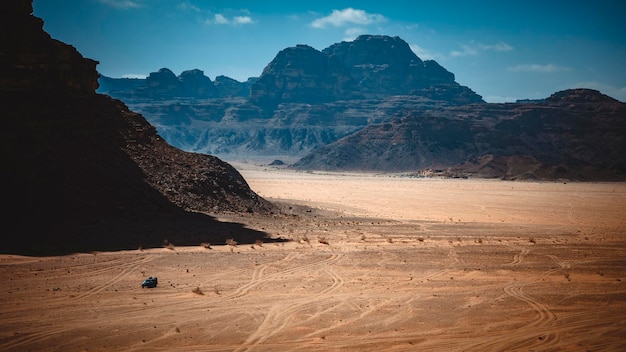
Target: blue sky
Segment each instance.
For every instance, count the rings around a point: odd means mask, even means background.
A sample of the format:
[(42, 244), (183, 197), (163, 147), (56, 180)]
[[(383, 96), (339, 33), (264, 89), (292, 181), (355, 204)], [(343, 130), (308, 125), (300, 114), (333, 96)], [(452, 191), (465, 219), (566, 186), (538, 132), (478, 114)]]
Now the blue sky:
[(402, 37), (421, 59), (433, 59), (455, 74), (457, 82), (470, 87), (490, 103), (529, 98), (544, 98), (559, 90), (578, 87), (593, 88), (622, 101), (626, 100), (626, 1), (595, 0), (457, 1), (410, 0), (362, 1), (322, 0), (311, 1), (197, 0), (34, 0), (34, 14), (44, 19), (44, 28), (51, 36), (74, 46), (85, 56), (99, 61), (98, 69), (101, 74), (112, 77), (144, 76), (163, 67), (170, 68), (177, 75), (188, 69), (201, 69), (212, 79), (221, 74), (241, 81), (258, 75), (280, 50), (298, 44), (306, 44), (320, 50), (343, 40), (352, 40), (361, 34), (380, 34)]

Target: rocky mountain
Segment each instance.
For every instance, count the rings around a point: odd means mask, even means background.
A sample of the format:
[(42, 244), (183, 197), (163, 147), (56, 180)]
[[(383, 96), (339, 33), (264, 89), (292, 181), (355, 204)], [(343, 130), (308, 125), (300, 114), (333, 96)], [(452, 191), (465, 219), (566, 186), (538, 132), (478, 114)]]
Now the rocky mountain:
[(428, 111), (405, 109), (396, 113), (396, 118), (390, 121), (369, 126), (336, 142), (322, 147), (292, 165), (300, 169), (333, 170), (352, 170), (417, 172), (422, 175), (435, 174), (459, 177), (493, 177), (511, 179), (625, 180), (626, 173), (626, 104), (590, 89), (574, 89), (558, 92), (538, 103), (476, 104), (441, 108)]
[(274, 59), (266, 66), (257, 82), (251, 86), (250, 101), (255, 104), (262, 106), (274, 107), (281, 103), (321, 103), (358, 98), (359, 94), (355, 83), (345, 66), (334, 58), (306, 45), (299, 45), (280, 51)]
[(351, 42), (341, 42), (321, 51), (306, 45), (299, 45), (281, 50), (265, 68), (260, 76), (243, 83), (218, 75), (212, 85), (218, 93), (213, 97), (183, 94), (180, 85), (182, 75), (177, 78), (170, 70), (162, 69), (153, 74), (144, 82), (125, 80), (115, 81), (102, 77), (100, 91), (121, 99), (133, 110), (142, 112), (168, 142), (184, 150), (212, 154), (232, 160), (243, 159), (273, 160), (279, 158), (294, 161), (320, 146), (334, 141), (370, 124), (390, 118), (396, 110), (408, 107), (427, 110), (437, 107), (482, 102), (481, 96), (455, 82), (454, 75), (433, 61), (422, 61), (410, 49), (407, 43), (398, 37), (364, 35)]
[(225, 76), (217, 76), (214, 82), (201, 70), (195, 69), (184, 71), (177, 77), (169, 68), (161, 68), (157, 72), (153, 72), (146, 78), (113, 78), (102, 76), (99, 79), (98, 93), (106, 94), (130, 103), (158, 100), (174, 100), (179, 99), (183, 101), (215, 98), (248, 97), (251, 85), (255, 82), (257, 78), (251, 78), (244, 83)]
[[(2, 144), (0, 159), (4, 169), (5, 202), (2, 252), (33, 254), (65, 253), (75, 251), (135, 248), (142, 246), (161, 246), (165, 240), (178, 244), (218, 243), (236, 235), (241, 243), (263, 238), (264, 234), (235, 224), (219, 222), (201, 212), (272, 212), (273, 205), (256, 195), (233, 167), (215, 157), (184, 152), (166, 143), (142, 116), (129, 110), (122, 102), (94, 92), (97, 86), (96, 61), (84, 58), (73, 47), (53, 39), (43, 29), (43, 21), (33, 16), (32, 0), (15, 0), (4, 4), (0, 20), (3, 33), (13, 34), (0, 36), (0, 62), (4, 72), (0, 77), (0, 93), (3, 103), (3, 127), (0, 137)], [(183, 87), (193, 87), (197, 82), (185, 76)], [(173, 82), (167, 72), (162, 72), (162, 76), (155, 79)], [(164, 90), (175, 89), (173, 84), (159, 87)], [(190, 77), (197, 77), (199, 72), (191, 72)]]
[(441, 100), (456, 104), (464, 104), (482, 102), (482, 98), (468, 88), (460, 85), (456, 82), (454, 75), (432, 60), (423, 61), (413, 52), (405, 41), (398, 37), (392, 37), (380, 35), (361, 35), (355, 41), (333, 44), (321, 52), (332, 58), (336, 58), (342, 65), (348, 69), (351, 77), (357, 84), (359, 93), (368, 98), (382, 98), (394, 95), (413, 95), (425, 97), (436, 100)]

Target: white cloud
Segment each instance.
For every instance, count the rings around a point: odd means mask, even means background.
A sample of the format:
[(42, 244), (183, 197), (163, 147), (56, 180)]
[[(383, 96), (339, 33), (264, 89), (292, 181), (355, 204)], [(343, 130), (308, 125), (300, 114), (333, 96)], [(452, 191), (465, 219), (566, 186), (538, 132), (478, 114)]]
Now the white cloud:
[(249, 16), (234, 16), (230, 19), (221, 13), (217, 13), (213, 17), (206, 20), (205, 23), (209, 24), (222, 25), (241, 25), (250, 24), (254, 23), (253, 19)]
[(140, 2), (133, 0), (98, 0), (100, 1), (100, 3), (113, 7), (120, 9), (125, 9), (138, 8), (143, 6)]
[(252, 24), (253, 22), (252, 18), (248, 16), (235, 16), (233, 19), (233, 23), (236, 24)]
[(331, 14), (314, 20), (310, 25), (315, 28), (324, 28), (329, 25), (337, 27), (344, 26), (350, 24), (364, 25), (386, 21), (385, 17), (379, 14), (370, 14), (363, 10), (349, 8), (341, 10), (333, 10)]
[(562, 71), (566, 71), (570, 70), (569, 68), (562, 66), (551, 64), (542, 65), (540, 64), (523, 64), (510, 67), (507, 70), (511, 72), (531, 72), (546, 73), (550, 73)]
[(462, 50), (455, 50), (450, 52), (450, 56), (454, 57), (471, 56), (479, 55), (481, 52), (490, 51), (505, 52), (515, 50), (512, 46), (504, 42), (499, 42), (495, 44), (486, 44), (472, 41), (467, 44), (461, 44)]
[(224, 15), (220, 14), (215, 14), (212, 21), (210, 22), (213, 24), (228, 24), (229, 22), (229, 21)]

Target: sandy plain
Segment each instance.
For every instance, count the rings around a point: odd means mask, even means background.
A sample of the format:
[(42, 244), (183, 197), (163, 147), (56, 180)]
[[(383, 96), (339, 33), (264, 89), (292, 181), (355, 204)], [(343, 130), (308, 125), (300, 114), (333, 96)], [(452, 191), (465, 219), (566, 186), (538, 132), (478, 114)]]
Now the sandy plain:
[[(290, 241), (285, 242), (142, 249), (114, 252), (94, 252), (51, 257), (0, 256), (0, 351), (518, 351), (626, 351), (626, 183), (511, 182), (494, 180), (418, 179), (392, 175), (334, 173), (305, 173), (235, 163), (254, 191), (281, 206), (285, 213), (266, 217), (250, 214), (219, 217)], [(139, 287), (146, 276), (158, 276), (160, 285), (152, 290)]]

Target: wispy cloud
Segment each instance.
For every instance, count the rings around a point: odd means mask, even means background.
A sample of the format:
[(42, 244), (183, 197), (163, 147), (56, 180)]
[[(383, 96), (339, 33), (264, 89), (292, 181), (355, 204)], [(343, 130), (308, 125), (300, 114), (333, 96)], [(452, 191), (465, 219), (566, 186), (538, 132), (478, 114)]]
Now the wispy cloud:
[(235, 16), (232, 21), (235, 24), (252, 24), (253, 22), (252, 18), (248, 16)]
[(234, 16), (229, 18), (219, 12), (218, 14), (214, 14), (214, 16), (205, 20), (205, 24), (220, 25), (238, 25), (253, 24), (254, 20), (249, 16)]
[(178, 8), (184, 11), (186, 11), (201, 12), (200, 8), (187, 1), (186, 1), (179, 3)]
[(478, 51), (475, 47), (468, 45), (462, 45), (462, 50), (455, 50), (450, 52), (450, 56), (455, 57), (467, 56), (471, 56), (478, 55)]
[(105, 5), (120, 9), (129, 9), (138, 8), (144, 6), (139, 1), (133, 0), (99, 0), (99, 2)]
[(215, 14), (211, 22), (209, 23), (214, 24), (228, 24), (229, 22), (229, 21), (224, 15), (220, 14)]
[(514, 48), (510, 45), (504, 42), (499, 42), (495, 44), (480, 44), (479, 42), (478, 47), (482, 50), (484, 50), (489, 51), (487, 50), (503, 52), (512, 51)]
[(461, 44), (461, 50), (455, 50), (450, 52), (450, 56), (454, 57), (471, 56), (479, 55), (481, 52), (492, 51), (501, 52), (505, 52), (515, 50), (512, 46), (504, 42), (500, 42), (493, 44), (486, 44), (472, 41), (466, 44)]
[(570, 68), (553, 64), (547, 64), (543, 65), (539, 64), (519, 64), (521, 65), (512, 66), (507, 69), (508, 71), (513, 72), (529, 72), (546, 73), (550, 73), (562, 71), (569, 71)]
[(378, 14), (370, 14), (363, 10), (351, 8), (347, 8), (342, 10), (333, 10), (330, 15), (316, 19), (309, 25), (314, 28), (325, 28), (330, 25), (330, 26), (339, 27), (352, 24), (361, 25), (365, 25), (375, 23), (385, 22), (386, 18), (382, 15)]

